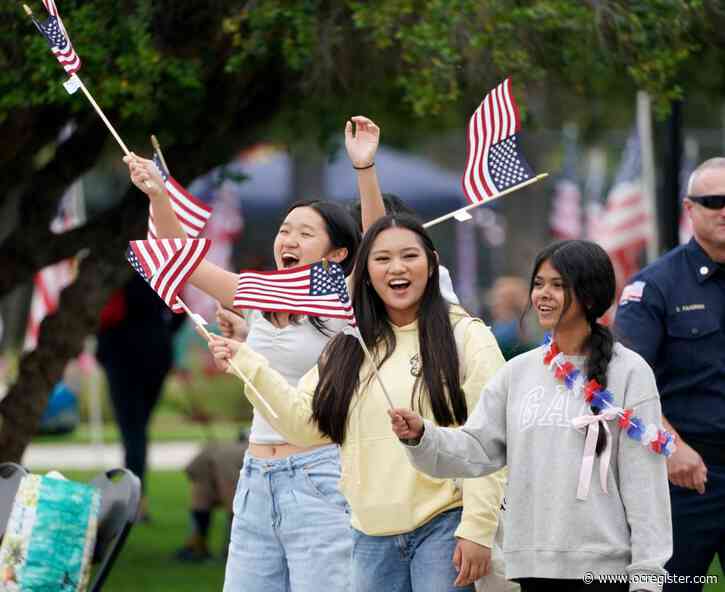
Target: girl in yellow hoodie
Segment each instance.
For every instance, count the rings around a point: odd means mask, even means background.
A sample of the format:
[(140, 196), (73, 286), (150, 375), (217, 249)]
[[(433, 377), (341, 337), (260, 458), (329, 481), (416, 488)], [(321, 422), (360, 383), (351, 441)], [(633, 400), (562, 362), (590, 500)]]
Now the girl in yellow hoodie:
[[(473, 590), (472, 583), (489, 570), (490, 549), (496, 528), (505, 475), (500, 472), (483, 479), (458, 481), (431, 478), (412, 468), (395, 436), (389, 431), (386, 399), (356, 338), (341, 333), (331, 340), (315, 368), (309, 371), (295, 388), (269, 366), (267, 360), (246, 345), (218, 338), (210, 346), (221, 368), (232, 358), (279, 416), (267, 420), (294, 445), (311, 446), (331, 441), (341, 446), (342, 472), (340, 488), (350, 504), (353, 533), (352, 576), (354, 592), (389, 590), (417, 592), (440, 592), (450, 590)], [(395, 214), (380, 219), (367, 231), (360, 249), (352, 281), (354, 307), (359, 330), (373, 353), (380, 376), (396, 406), (409, 406), (441, 426), (463, 425), (477, 401), (483, 386), (504, 362), (491, 331), (480, 321), (471, 322), (462, 308), (447, 304), (440, 294), (437, 256), (432, 241), (417, 220)], [(249, 388), (244, 392), (260, 413), (266, 409)]]

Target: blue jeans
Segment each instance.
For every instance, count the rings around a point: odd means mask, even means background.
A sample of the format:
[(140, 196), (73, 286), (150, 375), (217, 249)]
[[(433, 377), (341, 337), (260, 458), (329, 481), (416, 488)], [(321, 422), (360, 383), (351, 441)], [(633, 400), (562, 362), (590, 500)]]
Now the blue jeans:
[(281, 459), (258, 459), (247, 453), (233, 503), (234, 515), (225, 575), (224, 592), (345, 592), (349, 591), (352, 540), (348, 504), (338, 489), (340, 474), (339, 452), (336, 446), (327, 446)]
[(441, 513), (425, 524), (408, 533), (389, 536), (370, 536), (353, 529), (353, 555), (352, 568), (353, 592), (473, 592), (475, 586), (453, 587), (457, 574), (452, 560), (457, 541), (454, 534), (461, 521), (461, 508)]

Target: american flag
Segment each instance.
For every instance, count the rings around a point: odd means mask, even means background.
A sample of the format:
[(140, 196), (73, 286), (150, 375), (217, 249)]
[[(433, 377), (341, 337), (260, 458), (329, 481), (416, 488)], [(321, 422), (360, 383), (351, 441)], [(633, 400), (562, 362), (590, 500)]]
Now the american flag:
[(577, 149), (576, 127), (572, 125), (566, 125), (563, 131), (564, 149), (564, 161), (561, 174), (555, 185), (555, 191), (552, 202), (552, 210), (550, 218), (550, 226), (553, 237), (561, 240), (581, 238), (583, 232), (582, 215), (582, 195), (577, 179), (576, 169)]
[(699, 145), (696, 139), (688, 136), (685, 140), (685, 148), (679, 178), (680, 193), (679, 204), (680, 212), (678, 226), (678, 234), (679, 244), (685, 244), (693, 237), (693, 230), (692, 221), (683, 204), (683, 200), (688, 194), (690, 189), (688, 185), (692, 173), (696, 169), (699, 153)]
[(177, 298), (185, 283), (205, 256), (210, 248), (210, 241), (206, 239), (159, 239), (161, 240), (131, 241), (127, 253), (127, 258), (134, 270), (140, 274), (175, 313), (183, 313), (184, 311)]
[[(54, 313), (58, 308), (61, 291), (75, 280), (77, 269), (77, 262), (75, 258), (70, 258), (44, 268), (37, 273), (33, 280), (34, 286), (23, 347), (25, 351), (32, 350), (36, 347), (42, 320), (47, 316)], [(60, 234), (80, 226), (85, 218), (83, 205), (82, 188), (81, 182), (75, 182), (61, 198), (57, 214), (51, 222), (50, 229), (54, 234)]]
[[(197, 238), (212, 215), (212, 208), (201, 200), (189, 192), (170, 175), (157, 151), (154, 151), (153, 159), (163, 179), (166, 190), (169, 196), (171, 205), (186, 235), (191, 238)], [(153, 212), (151, 206), (149, 210), (148, 238), (152, 240), (156, 239), (158, 235), (153, 219)]]
[(238, 286), (234, 299), (234, 306), (240, 309), (251, 308), (271, 312), (284, 312), (304, 315), (346, 319), (350, 325), (355, 325), (355, 318), (345, 284), (344, 274), (339, 264), (318, 262), (310, 265), (268, 272), (244, 271), (239, 274)]
[(612, 260), (617, 278), (617, 296), (628, 278), (640, 268), (640, 262), (645, 248), (650, 237), (650, 218), (642, 186), (642, 168), (640, 139), (636, 127), (629, 136), (612, 188), (607, 196), (606, 203), (599, 225), (595, 226), (592, 238), (601, 244)]
[(34, 18), (32, 19), (35, 25), (40, 32), (46, 39), (50, 47), (52, 52), (69, 75), (75, 74), (81, 68), (81, 61), (74, 49), (60, 17), (58, 10), (55, 4), (54, 0), (43, 0), (43, 3), (50, 16), (44, 23), (41, 23)]
[(462, 180), (462, 188), (468, 200), (472, 203), (480, 203), (508, 188), (519, 184), (533, 177), (533, 172), (522, 153), (518, 133), (520, 129), (520, 118), (518, 106), (511, 92), (511, 82), (510, 78), (501, 83), (487, 95), (469, 120), (467, 137), (468, 149), (467, 165)]

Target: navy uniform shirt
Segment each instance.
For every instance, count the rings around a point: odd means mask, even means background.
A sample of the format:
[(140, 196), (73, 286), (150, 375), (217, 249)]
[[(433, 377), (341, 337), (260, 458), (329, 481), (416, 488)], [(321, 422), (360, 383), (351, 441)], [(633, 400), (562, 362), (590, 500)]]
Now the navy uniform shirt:
[(689, 243), (672, 250), (634, 276), (622, 293), (615, 323), (615, 332), (623, 344), (635, 350), (648, 361), (655, 373), (665, 416), (686, 442), (689, 438), (717, 446), (725, 444), (725, 266), (713, 262), (693, 238)]

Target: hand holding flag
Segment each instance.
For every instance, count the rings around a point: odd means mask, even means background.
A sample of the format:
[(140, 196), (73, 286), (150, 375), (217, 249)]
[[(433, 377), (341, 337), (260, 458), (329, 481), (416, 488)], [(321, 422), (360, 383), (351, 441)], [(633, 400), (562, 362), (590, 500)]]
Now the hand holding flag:
[[(172, 177), (167, 166), (158, 142), (153, 134), (151, 138), (153, 147), (153, 163), (161, 178), (172, 207), (187, 237), (196, 238), (201, 234), (212, 213), (212, 208), (183, 187), (178, 181)], [(155, 238), (156, 232), (153, 222), (153, 214), (150, 210), (149, 229), (149, 238)]]

